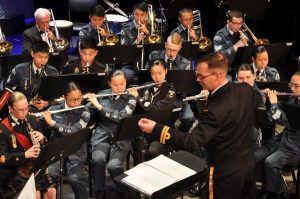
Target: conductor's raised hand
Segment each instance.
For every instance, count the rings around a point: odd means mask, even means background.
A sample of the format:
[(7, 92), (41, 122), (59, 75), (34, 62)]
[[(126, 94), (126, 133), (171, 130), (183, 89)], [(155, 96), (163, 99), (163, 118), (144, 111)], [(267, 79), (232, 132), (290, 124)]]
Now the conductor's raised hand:
[(147, 133), (151, 134), (153, 130), (155, 125), (156, 125), (156, 122), (152, 120), (145, 118), (141, 118), (138, 123), (138, 125), (142, 131)]

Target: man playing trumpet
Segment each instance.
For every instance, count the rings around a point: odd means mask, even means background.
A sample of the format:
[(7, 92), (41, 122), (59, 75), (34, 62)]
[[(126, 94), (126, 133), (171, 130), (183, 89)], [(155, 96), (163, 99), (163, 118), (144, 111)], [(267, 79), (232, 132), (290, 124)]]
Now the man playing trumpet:
[(179, 15), (178, 20), (179, 18), (180, 25), (172, 31), (172, 33), (177, 32), (181, 37), (183, 41), (195, 41), (199, 40), (200, 32), (197, 28), (197, 30), (194, 29), (193, 24), (194, 19), (193, 14), (193, 10), (188, 8), (184, 8), (179, 11)]
[(147, 27), (147, 22), (146, 20), (148, 16), (148, 5), (144, 2), (139, 2), (134, 5), (133, 12), (133, 20), (131, 21), (122, 28), (121, 35), (121, 43), (122, 45), (135, 44), (140, 44), (143, 39), (148, 35), (150, 34), (149, 27)]

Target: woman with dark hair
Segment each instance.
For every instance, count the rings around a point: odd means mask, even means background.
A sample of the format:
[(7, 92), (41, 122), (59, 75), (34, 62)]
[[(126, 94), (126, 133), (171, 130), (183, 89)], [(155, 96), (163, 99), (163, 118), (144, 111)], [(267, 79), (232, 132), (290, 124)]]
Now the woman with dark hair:
[[(159, 59), (153, 60), (150, 64), (149, 72), (150, 72), (153, 82), (158, 84), (156, 86), (145, 89), (138, 92), (137, 88), (129, 88), (128, 90), (133, 96), (137, 97), (138, 107), (141, 107), (137, 111), (144, 113), (152, 111), (171, 110), (173, 106), (176, 99), (176, 94), (173, 85), (167, 82), (163, 82), (166, 80), (167, 69), (164, 61)], [(149, 144), (148, 155), (152, 158), (158, 156), (159, 154), (166, 153), (171, 149), (163, 145), (156, 141), (152, 142), (150, 138), (146, 140), (150, 143)], [(141, 139), (137, 138), (134, 143), (134, 154), (135, 164), (140, 163), (142, 159), (141, 156), (140, 145)]]
[[(90, 119), (90, 114), (88, 108), (84, 107), (78, 109), (57, 113), (52, 115), (50, 111), (43, 112), (42, 115), (50, 129), (52, 133), (51, 137), (55, 140), (76, 132), (86, 127)], [(75, 195), (75, 199), (85, 199), (89, 197), (88, 192), (82, 180), (82, 170), (87, 157), (86, 144), (84, 143), (81, 147), (75, 154), (71, 155), (66, 159), (66, 163), (68, 175), (68, 181)], [(82, 100), (82, 96), (81, 89), (73, 82), (69, 82), (65, 87), (63, 96), (65, 100), (62, 104), (51, 106), (50, 110), (58, 110), (77, 107), (81, 105)], [(58, 179), (59, 177), (59, 161), (49, 166), (49, 173), (53, 178)]]
[[(131, 149), (131, 142), (128, 140), (113, 142), (116, 132), (118, 124), (123, 118), (126, 118), (132, 115), (136, 105), (136, 99), (133, 95), (123, 94), (126, 90), (127, 81), (124, 73), (120, 70), (115, 70), (109, 76), (109, 83), (110, 89), (102, 91), (101, 94), (112, 94), (115, 96), (110, 96), (97, 98), (95, 94), (87, 94), (88, 99), (91, 103), (90, 108), (92, 115), (96, 114), (100, 122), (96, 124), (96, 128), (91, 138), (92, 152), (92, 169), (95, 187), (96, 197), (98, 199), (105, 198), (105, 173), (106, 167), (112, 179), (117, 176), (123, 173), (123, 163), (127, 154)], [(119, 185), (118, 188), (122, 194), (125, 190)]]

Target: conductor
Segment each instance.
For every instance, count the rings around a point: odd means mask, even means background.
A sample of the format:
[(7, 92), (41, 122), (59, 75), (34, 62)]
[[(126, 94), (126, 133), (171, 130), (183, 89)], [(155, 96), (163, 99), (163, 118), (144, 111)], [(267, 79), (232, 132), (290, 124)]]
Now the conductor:
[(152, 133), (152, 137), (164, 144), (171, 144), (183, 149), (190, 151), (198, 150), (201, 146), (205, 147), (207, 154), (207, 163), (209, 167), (208, 188), (209, 198), (221, 199), (237, 199), (254, 198), (255, 187), (254, 172), (254, 162), (251, 138), (254, 124), (254, 110), (257, 105), (258, 99), (250, 86), (245, 83), (239, 84), (234, 84), (226, 79), (228, 68), (228, 60), (225, 55), (218, 53), (214, 53), (206, 56), (197, 62), (196, 74), (198, 83), (205, 89), (211, 93), (208, 99), (207, 105), (200, 117), (198, 125), (191, 133), (182, 133), (151, 120), (143, 118), (137, 123), (142, 131), (148, 133)]

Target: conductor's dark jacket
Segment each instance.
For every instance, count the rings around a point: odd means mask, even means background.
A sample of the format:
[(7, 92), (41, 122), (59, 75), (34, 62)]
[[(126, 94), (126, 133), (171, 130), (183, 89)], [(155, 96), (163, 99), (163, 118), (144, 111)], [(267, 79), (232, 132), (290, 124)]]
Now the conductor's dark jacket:
[[(189, 151), (193, 151), (199, 149), (204, 146), (207, 153), (207, 162), (210, 167), (214, 167), (214, 172), (213, 177), (216, 183), (221, 178), (225, 176), (230, 176), (244, 172), (251, 172), (243, 176), (253, 176), (254, 164), (252, 144), (252, 135), (254, 124), (254, 112), (258, 101), (257, 96), (249, 85), (244, 84), (235, 84), (228, 82), (216, 91), (208, 100), (207, 106), (200, 117), (198, 126), (190, 133), (182, 133), (169, 128), (160, 124), (156, 124), (153, 131), (153, 136), (163, 144), (171, 144)], [(223, 186), (228, 186), (220, 181), (220, 184), (213, 186), (214, 191), (219, 192), (214, 198), (243, 198), (241, 197), (232, 197), (220, 196), (224, 190)], [(237, 178), (241, 180), (238, 184), (245, 182), (243, 178)]]

